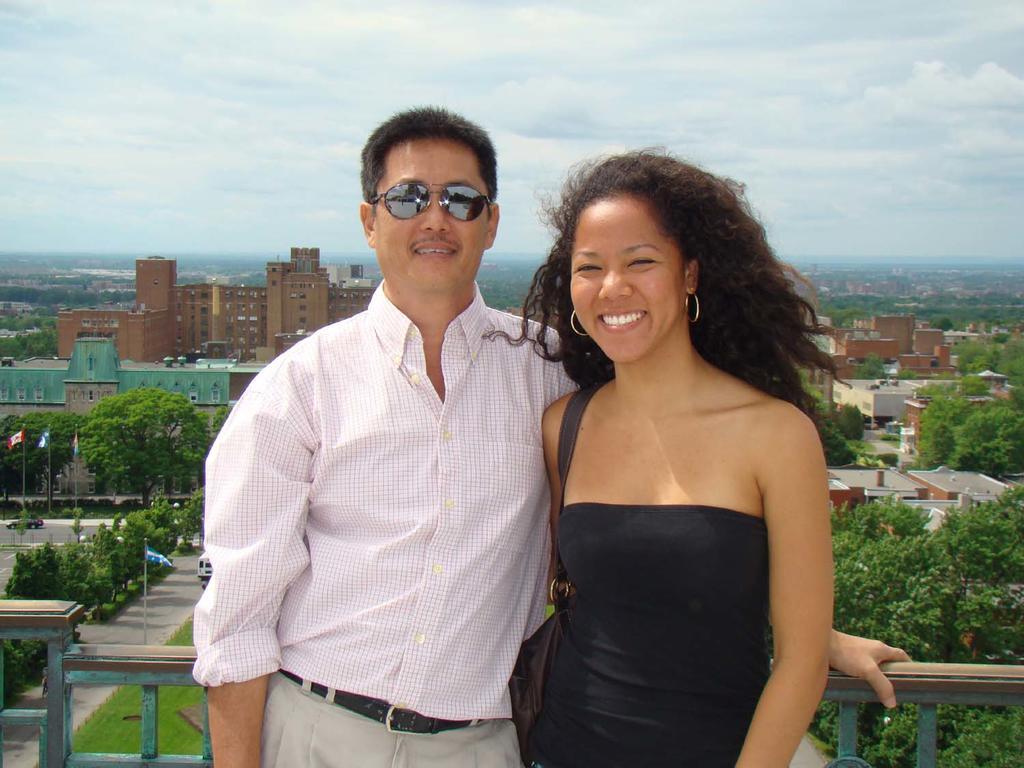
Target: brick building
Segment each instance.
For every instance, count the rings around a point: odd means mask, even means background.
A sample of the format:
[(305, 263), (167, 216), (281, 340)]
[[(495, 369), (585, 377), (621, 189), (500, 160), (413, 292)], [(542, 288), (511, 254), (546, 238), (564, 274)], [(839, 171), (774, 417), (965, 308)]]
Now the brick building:
[(365, 310), (375, 287), (362, 277), (362, 266), (344, 267), (332, 265), (341, 282), (333, 283), (328, 269), (320, 265), (320, 248), (291, 248), (289, 262), (267, 262), (265, 286), (224, 285), (215, 282), (177, 285), (175, 260), (153, 257), (136, 259), (136, 303), (130, 307), (61, 310), (58, 316), (58, 356), (70, 357), (77, 338), (108, 338), (115, 342), (118, 356), (121, 360), (159, 361), (167, 357), (195, 359), (199, 356), (268, 361), (306, 335), (330, 323)]

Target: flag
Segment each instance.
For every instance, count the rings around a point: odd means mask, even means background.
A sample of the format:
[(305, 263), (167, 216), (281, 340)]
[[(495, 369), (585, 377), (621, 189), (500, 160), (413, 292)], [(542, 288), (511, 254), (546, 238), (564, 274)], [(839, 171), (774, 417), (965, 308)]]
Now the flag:
[(76, 431), (72, 442), (72, 446), (73, 456), (77, 457), (79, 452), (79, 444), (78, 435)]
[(49, 445), (50, 435), (49, 430), (45, 430), (41, 435), (38, 444), (37, 448), (45, 448)]
[(19, 444), (23, 442), (25, 435), (25, 431), (26, 430), (22, 429), (9, 437), (7, 441), (8, 448), (12, 449)]
[(145, 559), (153, 563), (170, 567), (172, 566), (172, 562), (166, 557), (147, 546), (145, 552)]

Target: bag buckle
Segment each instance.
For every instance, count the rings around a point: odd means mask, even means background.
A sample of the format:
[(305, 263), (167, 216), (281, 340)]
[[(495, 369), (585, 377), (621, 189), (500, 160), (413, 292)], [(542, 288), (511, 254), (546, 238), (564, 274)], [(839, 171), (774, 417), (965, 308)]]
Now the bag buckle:
[(570, 580), (556, 576), (551, 582), (549, 589), (549, 601), (553, 604), (557, 605), (560, 601), (569, 599), (575, 592), (575, 588)]

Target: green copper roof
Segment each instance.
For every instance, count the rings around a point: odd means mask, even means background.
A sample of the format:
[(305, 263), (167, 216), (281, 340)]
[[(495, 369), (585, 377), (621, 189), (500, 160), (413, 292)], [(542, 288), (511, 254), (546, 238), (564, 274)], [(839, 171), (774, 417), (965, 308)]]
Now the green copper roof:
[(141, 387), (153, 387), (182, 394), (198, 405), (228, 405), (230, 373), (226, 370), (199, 369), (192, 367), (175, 367), (159, 369), (139, 370), (120, 370), (118, 392), (121, 393)]
[(83, 338), (76, 341), (65, 379), (71, 381), (118, 382), (120, 365), (117, 355), (115, 346), (110, 340)]

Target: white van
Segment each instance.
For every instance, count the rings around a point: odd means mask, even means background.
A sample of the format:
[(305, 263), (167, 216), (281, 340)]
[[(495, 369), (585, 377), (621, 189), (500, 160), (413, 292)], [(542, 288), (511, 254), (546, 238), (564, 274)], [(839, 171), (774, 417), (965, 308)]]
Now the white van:
[(204, 590), (212, 576), (212, 566), (209, 557), (205, 551), (199, 556), (197, 568), (197, 574)]

